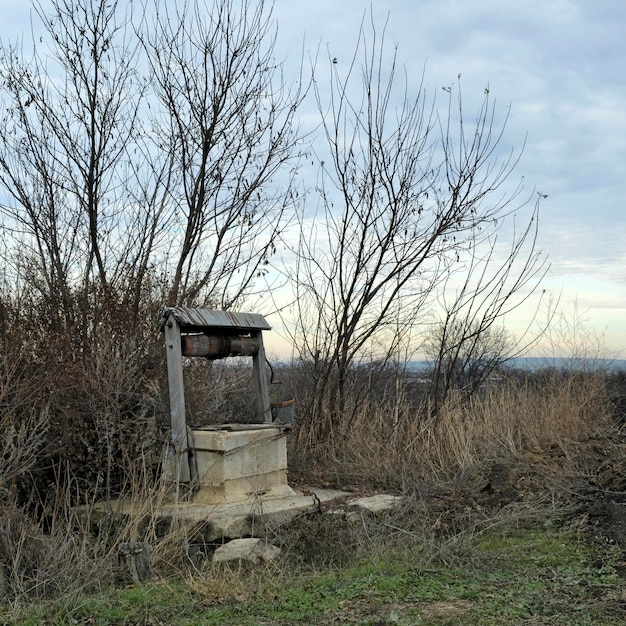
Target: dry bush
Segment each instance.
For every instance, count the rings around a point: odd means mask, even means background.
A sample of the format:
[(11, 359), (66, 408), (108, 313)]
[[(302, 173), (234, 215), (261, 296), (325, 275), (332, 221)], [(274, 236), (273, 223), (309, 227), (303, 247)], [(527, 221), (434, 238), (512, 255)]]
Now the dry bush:
[(44, 393), (45, 388), (41, 379), (33, 369), (27, 356), (23, 354), (17, 342), (10, 343), (5, 339), (0, 338), (0, 500), (20, 498), (19, 492), (27, 489), (30, 482), (30, 474), (40, 463), (44, 462), (49, 453), (48, 437), (50, 410), (49, 400)]
[[(61, 481), (66, 491), (65, 501), (58, 497), (39, 522), (31, 512), (14, 505), (5, 507), (0, 518), (0, 599), (27, 602), (35, 598), (44, 598), (95, 591), (116, 584), (129, 582), (129, 570), (119, 561), (117, 547), (121, 542), (144, 542), (156, 547), (154, 554), (155, 569), (159, 575), (179, 574), (184, 570), (185, 556), (183, 531), (163, 526), (163, 518), (159, 513), (164, 503), (171, 497), (169, 485), (159, 479), (149, 480), (145, 478), (134, 482), (127, 498), (77, 506), (72, 506), (71, 479)], [(60, 484), (57, 493), (63, 492)]]
[(65, 480), (71, 477), (73, 502), (88, 502), (95, 490), (101, 497), (114, 497), (128, 489), (137, 475), (146, 468), (157, 470), (167, 422), (161, 416), (168, 414), (162, 390), (165, 371), (163, 367), (162, 344), (158, 345), (160, 359), (156, 360), (157, 341), (146, 341), (137, 330), (124, 333), (118, 328), (104, 327), (81, 349), (71, 345), (71, 337), (64, 333), (50, 334), (45, 344), (34, 334), (31, 343), (39, 349), (31, 354), (24, 352), (25, 371), (39, 385), (36, 392), (40, 403), (45, 400), (48, 423), (44, 441), (47, 457), (39, 455), (30, 471), (31, 484), (22, 486), (22, 500), (34, 500), (41, 509), (49, 508), (59, 497), (63, 502), (67, 495)]
[(256, 393), (251, 362), (250, 358), (211, 360), (196, 358), (185, 359), (185, 397), (187, 412), (187, 424), (192, 427), (218, 423), (248, 423), (257, 421), (255, 398)]
[[(612, 407), (604, 376), (551, 373), (544, 376), (505, 380), (484, 389), (469, 400), (452, 394), (434, 418), (428, 406), (416, 407), (413, 397), (385, 395), (370, 398), (352, 420), (334, 421), (334, 437), (315, 445), (304, 437), (290, 455), (290, 471), (302, 481), (360, 490), (381, 489), (401, 491), (404, 496), (400, 508), (379, 519), (363, 520), (356, 537), (343, 537), (339, 528), (325, 534), (328, 524), (304, 524), (302, 545), (327, 562), (345, 556), (344, 545), (365, 559), (395, 555), (421, 563), (440, 562), (450, 565), (472, 558), (476, 535), (539, 524), (563, 523), (574, 518), (588, 494), (594, 494), (594, 477), (610, 452), (597, 453), (597, 449), (609, 450), (621, 427), (611, 414)], [(328, 534), (341, 537), (334, 545)]]
[[(0, 340), (0, 525), (0, 595), (5, 599), (51, 596), (71, 590), (92, 589), (108, 585), (114, 578), (116, 543), (149, 535), (146, 506), (154, 506), (155, 494), (159, 494), (157, 477), (163, 440), (158, 417), (167, 414), (161, 381), (165, 374), (162, 342), (157, 335), (153, 318), (141, 326), (125, 326), (121, 320), (101, 320), (89, 339), (49, 325), (45, 317), (37, 318), (34, 304), (30, 309), (4, 308), (7, 318)], [(123, 494), (143, 504), (135, 516), (125, 517), (107, 533), (96, 533), (73, 512), (74, 505)]]
[(95, 538), (88, 534), (77, 532), (74, 527), (56, 525), (52, 531), (45, 531), (32, 515), (15, 505), (4, 509), (0, 522), (0, 583), (3, 600), (53, 597), (71, 591), (82, 591), (93, 590), (110, 584), (112, 579), (112, 569), (105, 564)]
[(86, 430), (78, 434), (78, 440), (87, 450), (88, 455), (87, 462), (96, 473), (93, 484), (101, 484), (105, 497), (111, 497), (129, 489), (144, 472), (159, 462), (164, 438), (158, 427), (157, 419), (164, 411), (157, 379), (153, 378), (154, 373), (144, 364), (154, 346), (144, 345), (135, 337), (127, 335), (121, 343), (117, 338), (107, 335), (95, 345), (78, 381), (80, 386), (74, 404), (78, 414), (87, 418)]
[(604, 434), (612, 428), (609, 399), (604, 379), (591, 375), (585, 376), (573, 373), (564, 375), (552, 375), (535, 384), (510, 381), (479, 396), (474, 397), (465, 405), (460, 405), (453, 400), (445, 405), (433, 427), (427, 431), (426, 446), (429, 456), (437, 468), (465, 468), (485, 460), (491, 461), (528, 452), (542, 453), (552, 451), (567, 456), (577, 442), (585, 441), (595, 435)]

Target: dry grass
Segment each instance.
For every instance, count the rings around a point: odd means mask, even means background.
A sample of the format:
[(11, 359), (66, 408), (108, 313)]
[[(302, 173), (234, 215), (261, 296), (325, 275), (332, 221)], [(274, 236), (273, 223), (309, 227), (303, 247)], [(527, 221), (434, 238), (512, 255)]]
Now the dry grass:
[[(0, 467), (0, 585), (4, 597), (20, 600), (104, 588), (120, 580), (116, 549), (118, 542), (147, 541), (152, 547), (152, 565), (157, 576), (206, 580), (207, 593), (225, 597), (238, 596), (240, 587), (234, 584), (219, 587), (224, 574), (214, 572), (193, 549), (192, 529), (159, 526), (156, 513), (169, 491), (154, 471), (155, 451), (159, 445), (156, 421), (160, 414), (160, 392), (141, 368), (146, 356), (132, 346), (112, 352), (105, 343), (92, 359), (91, 369), (79, 372), (86, 377), (80, 389), (67, 385), (72, 394), (54, 394), (42, 405), (40, 385), (29, 387), (29, 367), (9, 369), (9, 359), (2, 363), (8, 384), (0, 386), (4, 455)], [(372, 555), (408, 541), (418, 547), (419, 559), (452, 558), (462, 550), (467, 537), (495, 523), (506, 523), (507, 516), (454, 518), (464, 529), (448, 524), (446, 510), (426, 511), (420, 501), (419, 485), (426, 482), (430, 488), (477, 475), (475, 469), (503, 458), (521, 458), (529, 454), (559, 456), (556, 471), (573, 462), (578, 444), (614, 431), (604, 379), (593, 376), (554, 376), (531, 382), (507, 381), (465, 401), (452, 395), (436, 415), (429, 414), (428, 406), (405, 396), (399, 384), (390, 385), (380, 397), (372, 395), (344, 416), (333, 416), (331, 437), (316, 441), (312, 430), (291, 435), (290, 482), (302, 481), (310, 485), (335, 484), (343, 488), (392, 489), (406, 494), (408, 504), (397, 519), (363, 527), (363, 534), (332, 519), (304, 520), (297, 532), (298, 550), (289, 548), (291, 538), (284, 538), (288, 567), (301, 561), (313, 567), (335, 566), (366, 550)], [(247, 398), (239, 389), (250, 382), (247, 371), (222, 372), (216, 381), (207, 380), (206, 370), (199, 367), (193, 389), (198, 406), (213, 394), (217, 408), (230, 397)], [(104, 520), (95, 528), (74, 512), (77, 502), (89, 508), (106, 493), (121, 494), (134, 503), (132, 515), (122, 514), (113, 498)], [(71, 438), (60, 427), (60, 399), (73, 409)], [(73, 442), (72, 457), (60, 463), (61, 451)], [(533, 517), (530, 504), (522, 512), (509, 510), (511, 516)], [(308, 546), (314, 558), (298, 553)], [(341, 549), (331, 547), (340, 533)], [(83, 408), (91, 421), (81, 421)], [(214, 392), (221, 383), (223, 398)], [(49, 427), (51, 413), (57, 429)], [(37, 488), (45, 482), (47, 493)]]
[(313, 475), (330, 482), (400, 488), (407, 476), (430, 480), (442, 479), (465, 472), (479, 464), (530, 453), (557, 452), (566, 458), (578, 443), (616, 431), (616, 427), (610, 419), (610, 403), (604, 380), (600, 377), (573, 375), (547, 377), (539, 383), (506, 381), (464, 401), (452, 394), (436, 415), (428, 417), (427, 407), (376, 407), (370, 405), (356, 414), (349, 425), (335, 422), (333, 436), (323, 443), (315, 445), (309, 443), (293, 454), (291, 459), (302, 460), (300, 475)]

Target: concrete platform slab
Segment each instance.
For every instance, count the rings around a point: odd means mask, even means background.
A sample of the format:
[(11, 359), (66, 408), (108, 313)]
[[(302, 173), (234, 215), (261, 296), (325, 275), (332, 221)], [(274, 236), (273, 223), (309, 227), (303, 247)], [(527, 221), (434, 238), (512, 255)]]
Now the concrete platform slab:
[[(349, 497), (350, 493), (337, 490), (316, 488), (303, 491), (295, 491), (293, 495), (278, 497), (260, 496), (241, 502), (210, 505), (194, 503), (161, 504), (149, 513), (149, 518), (161, 528), (163, 536), (173, 529), (188, 526), (191, 535), (206, 542), (250, 536), (261, 534), (263, 530), (277, 528), (306, 513), (314, 511), (322, 504), (342, 498)], [(120, 516), (146, 515), (144, 505), (128, 500), (118, 500), (109, 502), (101, 502), (89, 507), (79, 507), (77, 514), (93, 528), (97, 528), (100, 520), (112, 512)]]

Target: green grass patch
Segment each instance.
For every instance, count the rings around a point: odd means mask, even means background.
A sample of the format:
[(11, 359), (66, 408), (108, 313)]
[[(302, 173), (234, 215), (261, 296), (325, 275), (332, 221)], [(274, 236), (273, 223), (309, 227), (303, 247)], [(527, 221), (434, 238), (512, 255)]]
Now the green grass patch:
[(290, 577), (287, 571), (266, 572), (266, 576), (243, 572), (237, 582), (232, 573), (209, 572), (204, 580), (168, 581), (109, 591), (98, 595), (69, 594), (64, 598), (38, 606), (6, 607), (0, 616), (4, 624), (95, 625), (141, 624), (150, 626), (231, 624), (235, 626), (346, 623), (376, 626), (393, 625), (447, 624), (451, 626), (490, 624), (518, 624), (617, 625), (626, 622), (626, 598), (623, 581), (615, 572), (622, 556), (611, 544), (588, 540), (572, 532), (561, 532), (542, 528), (522, 531), (512, 535), (484, 535), (474, 539), (468, 556), (453, 568), (430, 564), (427, 568), (411, 561), (410, 552), (389, 555), (384, 561), (368, 562), (315, 576)]

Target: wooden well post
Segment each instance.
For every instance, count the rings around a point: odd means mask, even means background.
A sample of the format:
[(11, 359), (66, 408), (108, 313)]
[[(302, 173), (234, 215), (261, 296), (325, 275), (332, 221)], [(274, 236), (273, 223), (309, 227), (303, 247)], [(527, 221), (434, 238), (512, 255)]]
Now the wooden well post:
[(180, 307), (166, 307), (162, 312), (159, 324), (165, 335), (172, 435), (174, 458), (175, 481), (185, 483), (191, 480), (189, 460), (189, 444), (187, 432), (182, 356), (199, 356), (210, 359), (217, 359), (236, 356), (251, 356), (253, 360), (253, 374), (256, 392), (256, 410), (258, 422), (271, 423), (272, 418), (270, 397), (265, 369), (266, 358), (264, 349), (262, 331), (272, 329), (262, 315)]

